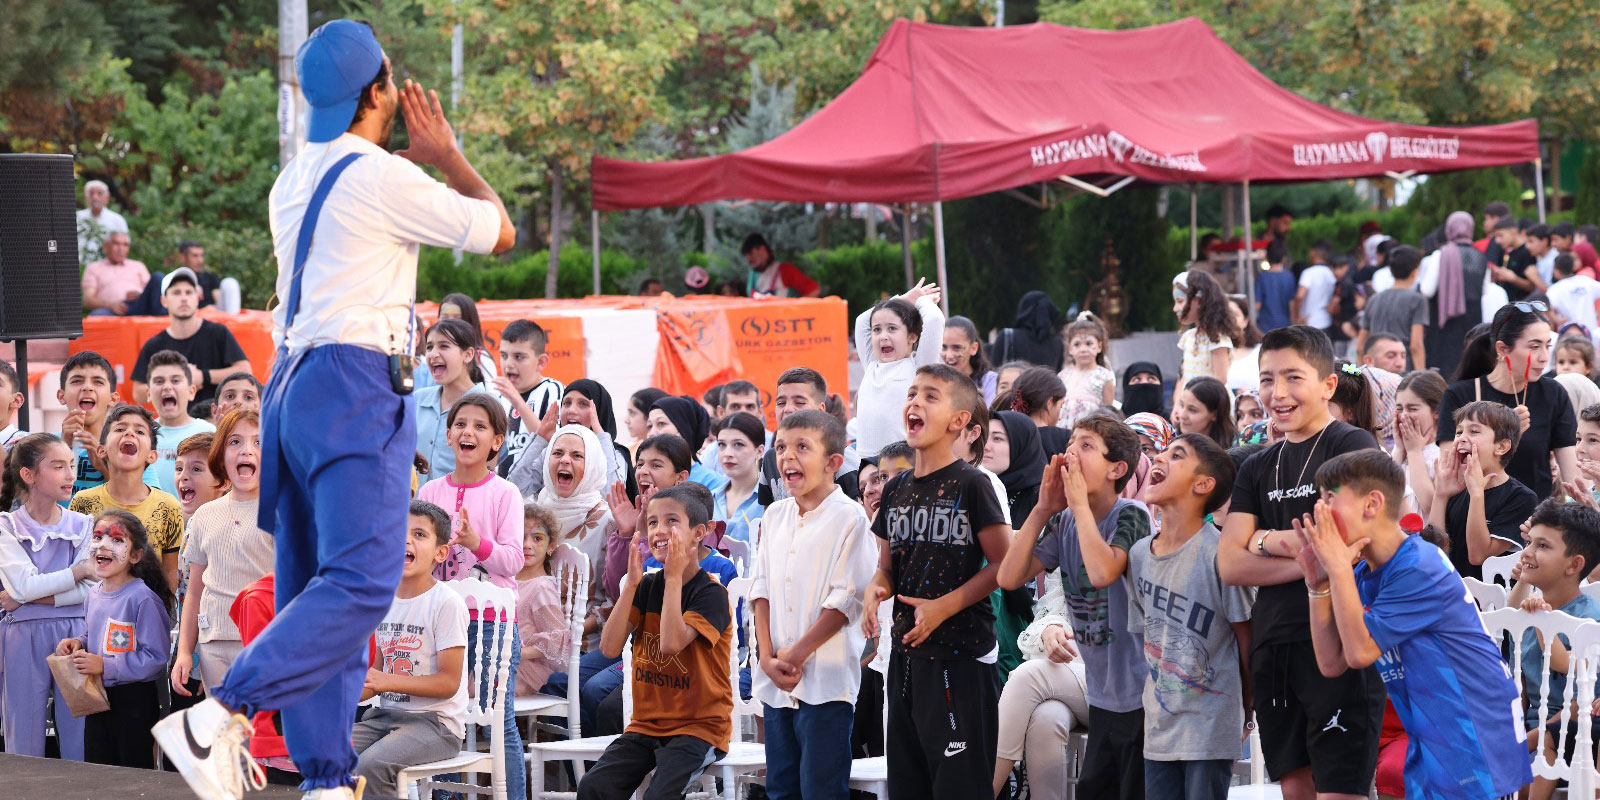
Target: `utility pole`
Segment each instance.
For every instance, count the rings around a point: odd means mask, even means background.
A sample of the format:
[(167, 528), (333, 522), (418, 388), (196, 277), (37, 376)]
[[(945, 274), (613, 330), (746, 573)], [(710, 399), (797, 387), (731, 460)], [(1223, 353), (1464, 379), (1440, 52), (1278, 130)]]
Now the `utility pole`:
[(298, 51), (308, 37), (308, 19), (306, 0), (279, 0), (278, 99), (280, 170), (299, 152), (305, 141), (304, 102), (295, 71), (295, 61)]

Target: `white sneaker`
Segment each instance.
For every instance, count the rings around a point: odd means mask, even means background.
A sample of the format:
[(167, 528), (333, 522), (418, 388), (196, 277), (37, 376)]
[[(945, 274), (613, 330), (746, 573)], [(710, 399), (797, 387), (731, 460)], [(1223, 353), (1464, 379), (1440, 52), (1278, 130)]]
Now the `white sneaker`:
[(308, 791), (303, 794), (302, 800), (362, 800), (366, 778), (358, 776), (353, 786), (346, 786), (334, 788), (321, 788)]
[(245, 791), (263, 789), (267, 783), (264, 771), (249, 754), (248, 741), (252, 731), (248, 720), (243, 715), (233, 714), (215, 700), (208, 697), (196, 706), (168, 716), (154, 726), (153, 732), (156, 742), (170, 763), (177, 769), (200, 800), (241, 800)]

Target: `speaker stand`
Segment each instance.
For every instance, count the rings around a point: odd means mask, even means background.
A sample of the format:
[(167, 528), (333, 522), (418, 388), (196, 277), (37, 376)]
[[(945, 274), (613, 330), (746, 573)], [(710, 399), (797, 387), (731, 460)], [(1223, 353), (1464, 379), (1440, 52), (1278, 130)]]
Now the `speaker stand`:
[(23, 403), (18, 412), (16, 423), (20, 431), (26, 432), (30, 430), (30, 405), (29, 401), (30, 385), (27, 356), (28, 339), (17, 339), (13, 340), (15, 348), (15, 368), (19, 384), (19, 389), (23, 398)]

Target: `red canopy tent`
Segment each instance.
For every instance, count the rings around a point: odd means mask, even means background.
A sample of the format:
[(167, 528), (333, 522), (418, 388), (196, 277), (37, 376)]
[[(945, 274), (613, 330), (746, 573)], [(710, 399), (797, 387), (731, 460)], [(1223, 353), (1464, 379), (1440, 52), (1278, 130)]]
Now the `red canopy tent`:
[(595, 211), (692, 204), (725, 199), (862, 202), (934, 202), (937, 249), (942, 273), (942, 201), (1058, 179), (1103, 196), (1137, 179), (1165, 183), (1295, 181), (1440, 172), (1535, 161), (1539, 158), (1537, 121), (1530, 119), (1490, 126), (1454, 127), (1415, 125), (1364, 118), (1313, 102), (1273, 83), (1228, 46), (1200, 19), (1190, 18), (1149, 28), (1103, 31), (1043, 23), (1001, 28), (955, 27), (898, 20), (891, 26), (858, 79), (820, 111), (776, 139), (738, 152), (670, 162), (641, 162), (595, 156), (592, 162)]

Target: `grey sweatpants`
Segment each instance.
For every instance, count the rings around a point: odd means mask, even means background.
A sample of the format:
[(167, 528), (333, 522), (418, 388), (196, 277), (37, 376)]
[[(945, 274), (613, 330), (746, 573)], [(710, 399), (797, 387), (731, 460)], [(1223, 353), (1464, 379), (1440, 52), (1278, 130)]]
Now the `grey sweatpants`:
[(396, 783), (397, 776), (402, 769), (455, 756), (461, 751), (462, 739), (450, 731), (435, 712), (417, 713), (377, 708), (369, 711), (364, 719), (356, 723), (352, 732), (352, 745), (359, 755), (354, 775), (367, 778), (367, 796), (387, 798), (403, 797)]

